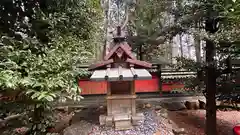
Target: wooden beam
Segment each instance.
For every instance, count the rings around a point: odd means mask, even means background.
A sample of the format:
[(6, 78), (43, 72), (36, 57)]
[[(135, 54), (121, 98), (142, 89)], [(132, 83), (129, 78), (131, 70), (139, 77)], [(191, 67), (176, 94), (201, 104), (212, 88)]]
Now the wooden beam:
[(116, 53), (116, 51), (120, 46), (120, 44), (116, 44), (111, 50), (104, 58), (104, 60), (108, 60), (114, 53), (115, 51)]
[(127, 58), (126, 62), (128, 62), (135, 65), (141, 66), (147, 68), (151, 68), (152, 66), (152, 64), (144, 61), (136, 60), (131, 59)]
[(93, 70), (100, 67), (110, 64), (114, 62), (113, 59), (109, 59), (109, 60), (99, 62), (99, 63), (94, 64), (90, 65), (88, 70)]
[(136, 59), (133, 55), (131, 51), (131, 47), (126, 43), (121, 43), (116, 45), (111, 49), (111, 50), (104, 58), (104, 60), (108, 60), (111, 56), (112, 58), (112, 55), (116, 52), (119, 47), (123, 49), (123, 50), (128, 56), (129, 57), (132, 59)]
[(126, 43), (121, 44), (120, 46), (124, 51), (127, 55), (129, 57), (132, 59), (136, 60), (135, 55), (134, 57), (131, 51), (130, 46)]

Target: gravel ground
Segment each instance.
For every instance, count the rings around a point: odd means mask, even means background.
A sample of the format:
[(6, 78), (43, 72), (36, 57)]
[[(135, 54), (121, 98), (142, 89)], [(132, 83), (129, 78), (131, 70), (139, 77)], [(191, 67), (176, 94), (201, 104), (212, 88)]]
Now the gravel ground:
[(75, 123), (69, 127), (64, 130), (64, 135), (80, 135), (78, 134), (85, 135), (153, 135), (157, 132), (161, 134), (162, 135), (173, 135), (172, 130), (170, 126), (171, 125), (167, 123), (167, 119), (160, 116), (157, 117), (155, 110), (151, 109), (145, 109), (142, 111), (145, 117), (145, 120), (141, 122), (142, 123), (138, 126), (135, 126), (134, 128), (130, 130), (120, 131), (116, 131), (112, 128), (108, 128), (104, 126), (102, 127), (95, 123), (91, 123), (90, 121), (82, 120), (79, 122)]
[[(168, 114), (169, 118), (176, 123), (179, 127), (184, 128), (188, 131), (188, 135), (204, 135), (205, 119), (205, 110), (190, 110), (186, 111), (169, 111)], [(240, 123), (240, 112), (238, 111), (217, 111), (217, 126), (218, 134), (221, 135), (231, 135), (232, 133), (232, 129), (236, 124)]]

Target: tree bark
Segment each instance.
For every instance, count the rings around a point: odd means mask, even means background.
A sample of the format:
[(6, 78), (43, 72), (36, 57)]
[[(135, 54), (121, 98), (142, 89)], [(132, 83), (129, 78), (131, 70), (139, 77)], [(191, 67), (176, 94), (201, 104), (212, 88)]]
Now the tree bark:
[(170, 42), (169, 53), (170, 57), (169, 55), (169, 60), (171, 60), (171, 65), (173, 62), (173, 39), (171, 38), (169, 42)]
[[(194, 37), (194, 45), (195, 49), (196, 61), (199, 66), (202, 62), (201, 57), (201, 43), (200, 36), (195, 34), (193, 35)], [(197, 87), (198, 91), (201, 91), (202, 86), (203, 87), (201, 83), (199, 83), (199, 85)], [(196, 23), (196, 29), (198, 25)], [(197, 30), (199, 30), (198, 28)]]
[(216, 92), (216, 68), (214, 63), (215, 47), (214, 43), (212, 41), (208, 40), (206, 42), (206, 61), (207, 65), (206, 70), (206, 107), (206, 127), (205, 132), (206, 130), (206, 135), (217, 135), (216, 124), (216, 102), (215, 98)]
[(103, 57), (108, 54), (110, 47), (111, 34), (110, 25), (110, 12), (111, 0), (106, 0), (105, 3), (105, 8), (104, 6), (105, 10), (104, 8), (105, 14), (104, 22), (105, 36), (105, 40), (103, 55), (102, 55)]
[(109, 13), (108, 9), (109, 7), (108, 6), (108, 2), (105, 1), (107, 0), (101, 0), (101, 5), (103, 9), (104, 13), (104, 42), (102, 54), (102, 57), (103, 59), (106, 54), (107, 47), (106, 49), (107, 45), (106, 47), (107, 41), (107, 35), (108, 29), (107, 31), (108, 27), (108, 11)]
[(182, 34), (180, 34), (179, 37), (180, 47), (181, 57), (183, 57), (183, 49), (182, 38)]
[(187, 35), (186, 40), (186, 42), (188, 50), (188, 58), (191, 59), (192, 59), (191, 56), (191, 51), (192, 47), (191, 49), (192, 46), (189, 42), (189, 35)]
[[(197, 63), (201, 63), (201, 43), (200, 36), (196, 34), (194, 34), (194, 39), (195, 49), (196, 61)], [(195, 25), (197, 31), (199, 32), (198, 26), (199, 28), (199, 23), (196, 22)]]
[[(201, 45), (203, 50), (203, 58), (206, 58), (206, 44), (205, 40), (202, 41), (205, 41), (201, 43), (203, 44)], [(202, 59), (202, 62), (206, 62), (205, 59)]]
[[(206, 39), (206, 77), (205, 81), (206, 79), (205, 85), (206, 83), (206, 129), (205, 131), (206, 135), (217, 135), (216, 122), (216, 97), (215, 99), (216, 91), (216, 84), (217, 72), (216, 65), (214, 60), (215, 52), (215, 46), (214, 42), (209, 39)], [(208, 33), (212, 34), (218, 31), (217, 22), (215, 19), (216, 15), (217, 17), (217, 12), (214, 11), (213, 6), (214, 0), (209, 0), (209, 5), (207, 5), (207, 16), (205, 22), (205, 29)]]
[(194, 35), (195, 49), (196, 55), (196, 59), (197, 63), (201, 63), (201, 44), (200, 46), (201, 41), (199, 36), (198, 35)]

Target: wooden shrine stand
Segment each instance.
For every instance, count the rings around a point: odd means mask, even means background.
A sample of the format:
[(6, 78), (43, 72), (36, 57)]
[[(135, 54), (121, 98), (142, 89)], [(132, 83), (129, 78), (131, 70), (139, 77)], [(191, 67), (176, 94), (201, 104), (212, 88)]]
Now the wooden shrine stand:
[(91, 65), (88, 69), (94, 71), (91, 77), (91, 80), (98, 81), (107, 81), (107, 94), (106, 98), (107, 102), (107, 114), (99, 116), (99, 121), (100, 125), (114, 126), (116, 130), (122, 130), (131, 129), (134, 125), (138, 125), (138, 122), (144, 119), (144, 114), (136, 112), (136, 99), (137, 97), (135, 93), (135, 80), (144, 79), (144, 80), (152, 78), (151, 74), (144, 68), (151, 68), (151, 64), (146, 62), (137, 60), (132, 54), (130, 46), (126, 42), (124, 37), (121, 37), (121, 32), (119, 28), (118, 29), (117, 35), (114, 39), (114, 45), (111, 50), (104, 58), (104, 60), (96, 64)]
[(104, 125), (105, 124), (108, 126), (112, 126), (114, 123), (116, 130), (131, 129), (133, 125), (137, 125), (139, 121), (144, 119), (143, 114), (139, 113), (137, 115), (136, 110), (136, 105), (135, 101), (137, 96), (135, 95), (134, 86), (134, 81), (124, 81), (120, 82), (108, 82), (108, 93), (106, 98), (107, 100), (107, 116), (100, 116), (100, 124)]

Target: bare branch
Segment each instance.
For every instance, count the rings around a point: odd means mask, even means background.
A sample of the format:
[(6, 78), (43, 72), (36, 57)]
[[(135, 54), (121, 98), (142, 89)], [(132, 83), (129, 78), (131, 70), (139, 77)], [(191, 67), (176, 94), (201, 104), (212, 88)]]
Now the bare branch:
[(169, 38), (173, 37), (180, 33), (188, 31), (191, 24), (198, 20), (202, 17), (203, 17), (203, 13), (202, 12), (198, 12), (192, 15), (187, 15), (185, 16), (180, 20), (172, 25), (166, 27), (159, 31), (155, 34), (153, 35), (157, 35), (157, 38), (153, 37), (149, 37), (138, 35), (140, 36), (128, 37), (127, 36), (129, 44), (133, 43), (135, 43), (137, 42), (141, 44), (145, 43), (153, 45), (157, 45), (162, 44)]
[(3, 119), (0, 119), (0, 125), (3, 125), (12, 120), (14, 120), (24, 116), (25, 115), (27, 114), (25, 113), (21, 113), (23, 114), (17, 114), (9, 116)]
[(191, 15), (187, 15), (183, 17), (182, 18), (181, 20), (177, 22), (172, 25), (162, 29), (157, 35), (160, 36), (155, 40), (157, 40), (163, 36), (168, 35), (166, 36), (170, 36), (172, 37), (178, 34), (179, 33), (184, 32), (188, 30), (189, 30), (189, 26), (195, 22), (195, 21), (200, 19), (203, 15), (203, 13), (202, 12), (198, 12)]
[(126, 16), (125, 21), (124, 22), (122, 26), (121, 25), (121, 30), (123, 30), (127, 24), (129, 19), (129, 8), (127, 4), (126, 6), (126, 10), (125, 8)]

